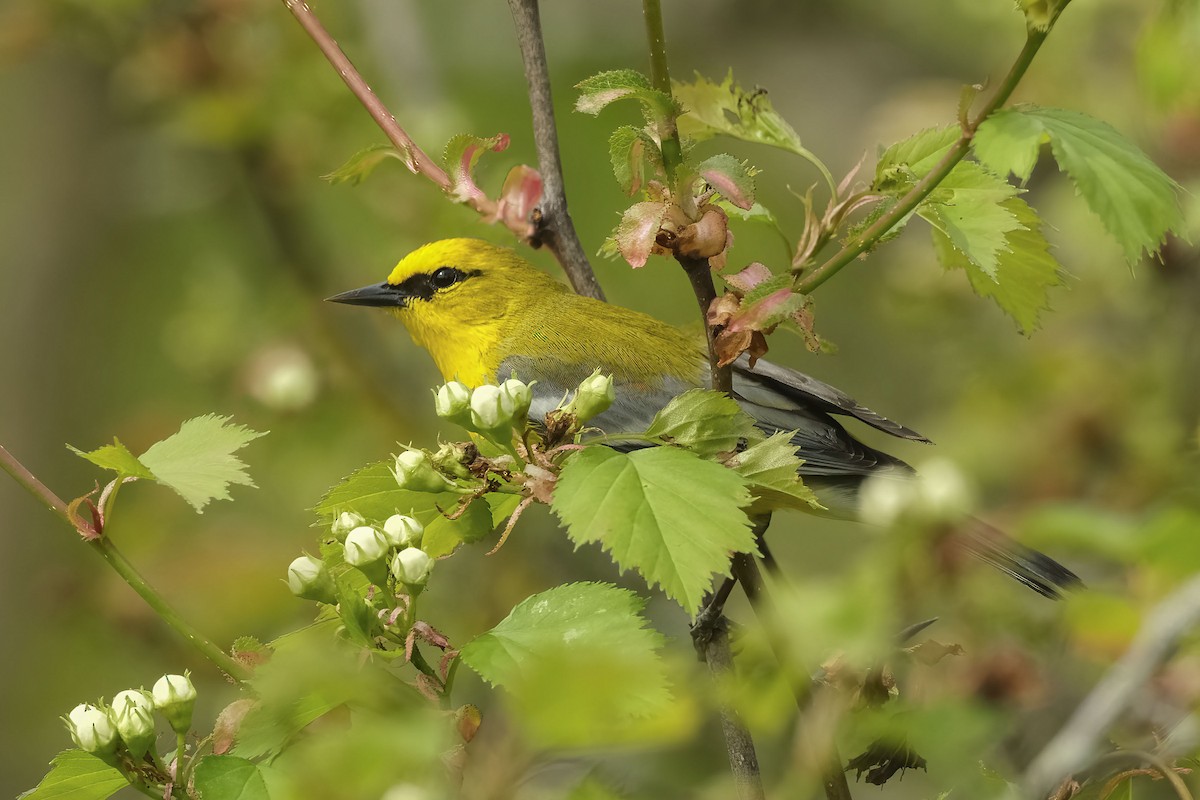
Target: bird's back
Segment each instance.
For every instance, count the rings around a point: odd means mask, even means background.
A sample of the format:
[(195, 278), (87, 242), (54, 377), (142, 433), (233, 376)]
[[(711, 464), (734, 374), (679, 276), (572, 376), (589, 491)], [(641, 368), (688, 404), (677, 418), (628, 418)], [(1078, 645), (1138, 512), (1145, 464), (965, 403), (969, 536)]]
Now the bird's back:
[(633, 432), (645, 429), (657, 411), (682, 392), (704, 385), (707, 363), (695, 340), (678, 329), (642, 313), (562, 291), (552, 296), (540, 295), (502, 335), (494, 356), (499, 380), (514, 374), (523, 380), (536, 380), (531, 416), (538, 419), (554, 407), (587, 376), (597, 369), (613, 376), (617, 402), (594, 423), (606, 431)]
[[(595, 369), (613, 375), (616, 397), (613, 407), (592, 422), (607, 433), (630, 433), (645, 430), (659, 410), (684, 391), (709, 385), (709, 368), (702, 341), (648, 315), (565, 292), (541, 295), (521, 312), (522, 321), (505, 331), (491, 360), (497, 365), (495, 377), (500, 381), (514, 374), (525, 381), (536, 380), (531, 416), (538, 421)], [(759, 361), (752, 369), (744, 357), (734, 364), (734, 396), (765, 432), (794, 431), (793, 440), (805, 462), (800, 474), (815, 483), (852, 492), (866, 477), (884, 468), (908, 469), (902, 461), (857, 441), (831, 415), (851, 416), (893, 435), (924, 441), (922, 436), (865, 408), (839, 390), (796, 371)]]

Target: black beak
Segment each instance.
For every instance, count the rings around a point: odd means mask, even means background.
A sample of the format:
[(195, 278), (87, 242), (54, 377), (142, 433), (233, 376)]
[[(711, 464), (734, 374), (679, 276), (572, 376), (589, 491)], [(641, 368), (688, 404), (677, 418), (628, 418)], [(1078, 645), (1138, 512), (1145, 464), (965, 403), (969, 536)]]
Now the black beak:
[(400, 285), (385, 283), (375, 284), (348, 291), (326, 298), (327, 301), (353, 305), (380, 307), (402, 307), (407, 304), (408, 294)]

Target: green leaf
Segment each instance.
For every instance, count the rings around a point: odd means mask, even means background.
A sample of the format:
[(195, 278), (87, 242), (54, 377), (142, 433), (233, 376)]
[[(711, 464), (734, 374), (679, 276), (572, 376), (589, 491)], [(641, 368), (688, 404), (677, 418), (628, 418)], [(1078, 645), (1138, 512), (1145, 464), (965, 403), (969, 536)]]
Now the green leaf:
[(1010, 171), (1026, 179), (1042, 142), (1047, 140), (1061, 169), (1067, 173), (1083, 198), (1124, 250), (1127, 261), (1134, 264), (1144, 252), (1158, 251), (1168, 232), (1182, 230), (1184, 219), (1179, 197), (1181, 187), (1142, 152), (1107, 124), (1076, 111), (1025, 106), (997, 111), (981, 125), (974, 142), (977, 157), (995, 171), (1003, 173)]
[(487, 151), (500, 152), (507, 148), (510, 140), (508, 134), (498, 134), (492, 137), (483, 138), (469, 134), (459, 134), (448, 140), (443, 153), (443, 164), (452, 184), (446, 193), (457, 202), (466, 202), (474, 198), (484, 198), (484, 192), (474, 183), (473, 170), (481, 155)]
[[(242, 721), (232, 755), (254, 760), (284, 752), (296, 752), (309, 737), (320, 736), (322, 729), (341, 737), (363, 719), (360, 713), (354, 713), (355, 725), (344, 725), (348, 717), (341, 716), (327, 725), (309, 727), (314, 721), (339, 708), (344, 712), (403, 713), (414, 720), (428, 704), (413, 687), (399, 680), (379, 660), (364, 657), (368, 651), (332, 635), (337, 621), (319, 621), (314, 624), (285, 634), (271, 642), (274, 653), (268, 661), (257, 666), (248, 687), (258, 701)], [(300, 793), (305, 797), (328, 797), (332, 794)]]
[(367, 178), (378, 165), (390, 157), (402, 161), (409, 170), (415, 172), (415, 164), (410, 153), (400, 151), (388, 144), (376, 144), (359, 151), (337, 169), (323, 176), (324, 180), (334, 184), (346, 182), (356, 186)]
[(52, 761), (50, 771), (35, 788), (20, 795), (18, 800), (103, 800), (129, 784), (121, 773), (92, 754), (79, 750), (68, 750), (59, 753)]
[[(952, 241), (955, 247), (988, 275), (995, 277), (1000, 253), (1005, 248), (1005, 234), (1020, 226), (1013, 213), (1003, 206), (1004, 201), (1016, 195), (1018, 190), (1003, 179), (972, 162), (960, 162), (916, 209), (918, 214)], [(941, 129), (928, 129), (890, 147), (882, 154), (876, 168), (875, 190), (895, 197), (905, 194), (943, 159), (960, 135), (957, 128), (949, 126)], [(893, 231), (900, 231), (907, 219), (896, 225)]]
[(995, 275), (989, 275), (958, 249), (942, 231), (933, 228), (934, 249), (944, 267), (963, 269), (974, 291), (981, 296), (992, 298), (998, 306), (1013, 318), (1022, 332), (1028, 334), (1037, 328), (1040, 313), (1048, 307), (1049, 289), (1062, 284), (1062, 268), (1050, 251), (1050, 246), (1041, 232), (1042, 222), (1033, 209), (1019, 197), (1012, 197), (1002, 203), (1003, 207), (1014, 215), (1021, 226), (1005, 233), (1005, 246), (999, 253)]
[(696, 171), (709, 185), (736, 207), (747, 211), (754, 206), (754, 175), (758, 171), (728, 154), (717, 154), (706, 159), (697, 166)]
[(671, 447), (654, 447), (623, 454), (603, 447), (589, 447), (571, 456), (565, 463), (556, 487), (552, 506), (576, 544), (599, 542), (622, 569), (636, 569), (650, 585), (657, 584), (689, 612), (696, 610), (715, 573), (728, 575), (730, 551), (753, 552), (756, 546), (743, 508), (750, 502), (744, 478), (718, 464), (704, 460), (691, 452)]
[(362, 647), (371, 647), (378, 620), (366, 598), (370, 591), (371, 581), (359, 570), (344, 562), (344, 544), (334, 539), (323, 540), (320, 546), (320, 554), (333, 580), (335, 595), (337, 600), (336, 613), (342, 624), (345, 638)]
[(243, 758), (226, 755), (209, 755), (199, 760), (194, 773), (194, 786), (201, 800), (268, 800), (269, 796), (263, 777), (256, 764)]
[(461, 659), (492, 685), (508, 687), (519, 684), (524, 673), (540, 660), (566, 649), (617, 650), (654, 653), (663, 645), (663, 636), (651, 628), (641, 614), (645, 601), (631, 591), (610, 584), (589, 582), (563, 585), (529, 597), (516, 606), (505, 619), (461, 648)]
[(737, 402), (724, 393), (703, 389), (692, 389), (676, 397), (656, 414), (645, 435), (686, 448), (704, 456), (733, 450), (741, 439), (760, 437), (752, 418), (741, 409)]
[(390, 470), (391, 462), (377, 462), (355, 471), (329, 490), (313, 510), (325, 522), (330, 522), (342, 512), (349, 511), (358, 513), (369, 521), (381, 523), (388, 517), (396, 513), (408, 514), (414, 509), (423, 509), (414, 515), (424, 523), (431, 522), (433, 514), (438, 513), (434, 507), (453, 508), (460, 497), (453, 493), (442, 493), (434, 494), (401, 490)]
[(800, 155), (816, 164), (821, 164), (813, 154), (804, 147), (798, 134), (775, 110), (765, 90), (759, 89), (748, 92), (735, 82), (730, 70), (721, 84), (717, 84), (697, 73), (693, 83), (673, 82), (673, 92), (685, 110), (678, 120), (679, 133), (697, 140), (703, 140), (721, 134), (744, 140), (778, 147)]
[(488, 535), (493, 530), (492, 511), (488, 503), (482, 500), (474, 500), (461, 515), (453, 521), (439, 512), (426, 525), (422, 540), (421, 549), (434, 558), (439, 558), (452, 554), (461, 544), (476, 542)]
[(1019, 191), (1005, 180), (970, 162), (960, 162), (941, 183), (935, 191), (918, 206), (917, 213), (939, 231), (947, 236), (957, 249), (963, 253), (989, 277), (995, 280), (1000, 256), (1005, 247), (1006, 234), (1020, 227), (1017, 217), (1004, 203)]
[(644, 148), (640, 130), (632, 126), (621, 126), (614, 130), (609, 139), (609, 154), (614, 176), (626, 195), (633, 195), (640, 187), (644, 180), (643, 156)]
[(905, 185), (900, 194), (916, 179), (928, 173), (942, 158), (961, 134), (956, 126), (948, 126), (940, 129), (927, 129), (892, 145), (883, 152), (877, 162), (875, 188), (881, 191), (887, 191), (891, 183), (899, 176), (904, 176)]
[(233, 454), (251, 441), (266, 434), (230, 422), (231, 417), (210, 414), (185, 421), (177, 433), (151, 446), (138, 460), (151, 471), (158, 482), (175, 490), (200, 513), (211, 499), (229, 499), (229, 484), (255, 486), (246, 472), (246, 465)]
[[(854, 241), (883, 216), (891, 211), (899, 197), (907, 192), (921, 177), (929, 172), (943, 158), (960, 134), (957, 128), (951, 126), (939, 129), (927, 129), (892, 145), (883, 152), (878, 160), (872, 190), (885, 196), (880, 201), (873, 204), (863, 218), (849, 226), (843, 242)], [(914, 211), (903, 217), (876, 241), (876, 246), (892, 239), (898, 235), (912, 218)], [(943, 194), (941, 199), (948, 199), (948, 195)]]
[(106, 445), (89, 452), (82, 451), (70, 445), (66, 446), (74, 453), (100, 467), (117, 472), (120, 477), (129, 476), (154, 480), (154, 474), (132, 454), (115, 436), (112, 445)]
[(640, 102), (648, 120), (654, 122), (676, 116), (678, 108), (670, 96), (652, 87), (648, 78), (638, 71), (625, 69), (604, 72), (585, 79), (575, 86), (582, 93), (576, 102), (576, 110), (587, 114), (596, 115), (608, 105), (618, 100), (629, 98)]
[(557, 587), (524, 600), (500, 623), (462, 648), (462, 660), (489, 682), (506, 688), (515, 710), (512, 714), (530, 739), (544, 746), (574, 747), (608, 745), (634, 741), (660, 741), (685, 736), (696, 728), (695, 714), (684, 714), (682, 719), (667, 690), (665, 670), (658, 653), (664, 638), (649, 627), (641, 613), (645, 601), (630, 592), (608, 584), (582, 583)]
[(664, 170), (661, 153), (658, 145), (645, 130), (631, 126), (619, 126), (609, 138), (610, 159), (615, 177), (627, 195), (633, 195), (645, 182), (645, 164), (649, 161), (656, 174), (662, 174)]
[(797, 507), (805, 507), (815, 510), (823, 509), (815, 494), (803, 483), (797, 472), (803, 461), (797, 454), (797, 447), (791, 440), (794, 432), (778, 432), (764, 440), (754, 443), (728, 461), (726, 465), (745, 478), (751, 485), (751, 491), (756, 497), (770, 499), (773, 505), (781, 502)]
[(1013, 174), (1024, 185), (1030, 177), (1039, 159), (1041, 145), (1048, 141), (1048, 137), (1037, 119), (1010, 109), (1003, 109), (995, 112), (981, 124), (972, 141), (972, 148), (976, 158), (994, 172), (1001, 175)]

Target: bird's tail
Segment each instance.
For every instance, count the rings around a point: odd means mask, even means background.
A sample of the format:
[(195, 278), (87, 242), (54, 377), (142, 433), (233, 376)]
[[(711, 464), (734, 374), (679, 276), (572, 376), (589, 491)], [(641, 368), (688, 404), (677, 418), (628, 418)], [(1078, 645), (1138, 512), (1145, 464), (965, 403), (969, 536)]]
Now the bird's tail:
[(955, 538), (971, 554), (1044, 596), (1053, 599), (1060, 598), (1063, 591), (1082, 587), (1082, 580), (1070, 570), (1045, 554), (1021, 544), (999, 530), (977, 519), (972, 519)]

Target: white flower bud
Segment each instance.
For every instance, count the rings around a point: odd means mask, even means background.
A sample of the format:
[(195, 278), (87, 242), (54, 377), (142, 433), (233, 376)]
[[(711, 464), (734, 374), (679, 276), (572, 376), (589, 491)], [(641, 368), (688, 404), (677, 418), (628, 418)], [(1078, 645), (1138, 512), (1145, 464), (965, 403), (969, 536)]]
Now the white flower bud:
[(155, 707), (167, 720), (174, 731), (178, 734), (185, 734), (190, 727), (197, 692), (190, 679), (190, 674), (186, 672), (182, 675), (174, 674), (163, 675), (152, 687), (151, 696)]
[(451, 381), (438, 388), (435, 397), (435, 410), (438, 416), (457, 423), (469, 422), (470, 408), (470, 388), (457, 381)]
[(507, 410), (510, 419), (516, 426), (523, 426), (527, 417), (532, 401), (532, 383), (527, 384), (515, 378), (510, 378), (500, 385), (500, 395), (501, 407)]
[(107, 712), (90, 704), (79, 704), (63, 719), (71, 736), (79, 749), (98, 755), (106, 755), (114, 752), (118, 743), (118, 733)]
[(576, 395), (568, 405), (566, 410), (575, 416), (578, 421), (582, 423), (590, 420), (609, 410), (615, 399), (615, 393), (612, 376), (604, 375), (597, 369), (579, 385)]
[(422, 451), (414, 449), (405, 451), (396, 457), (393, 473), (400, 488), (412, 491), (429, 492), (440, 492), (453, 490), (453, 486), (448, 480), (436, 472), (426, 454)]
[(344, 544), (344, 560), (353, 567), (365, 567), (383, 559), (389, 550), (389, 544), (384, 535), (374, 528), (367, 526), (360, 526), (349, 533)]
[(323, 560), (305, 555), (294, 559), (289, 566), (287, 579), (289, 590), (298, 597), (324, 603), (332, 604), (336, 602), (333, 582)]
[(422, 586), (426, 583), (434, 565), (434, 559), (420, 549), (413, 547), (409, 547), (397, 553), (392, 562), (391, 569), (394, 576), (400, 581), (411, 586)]
[(403, 548), (420, 545), (424, 529), (423, 525), (413, 517), (399, 514), (394, 514), (386, 520), (383, 527), (383, 535), (391, 547)]
[(121, 691), (114, 697), (110, 711), (110, 716), (121, 738), (134, 758), (139, 759), (153, 746), (155, 739), (155, 728), (153, 716), (154, 704), (149, 694), (143, 690), (129, 690)]
[(512, 419), (512, 405), (510, 397), (507, 407), (502, 399), (500, 387), (492, 385), (485, 385), (475, 388), (471, 395), (471, 425), (482, 432), (497, 432), (507, 427), (511, 427)]
[(352, 512), (342, 512), (335, 520), (331, 529), (333, 535), (340, 539), (355, 528), (365, 524), (366, 520), (362, 515)]

